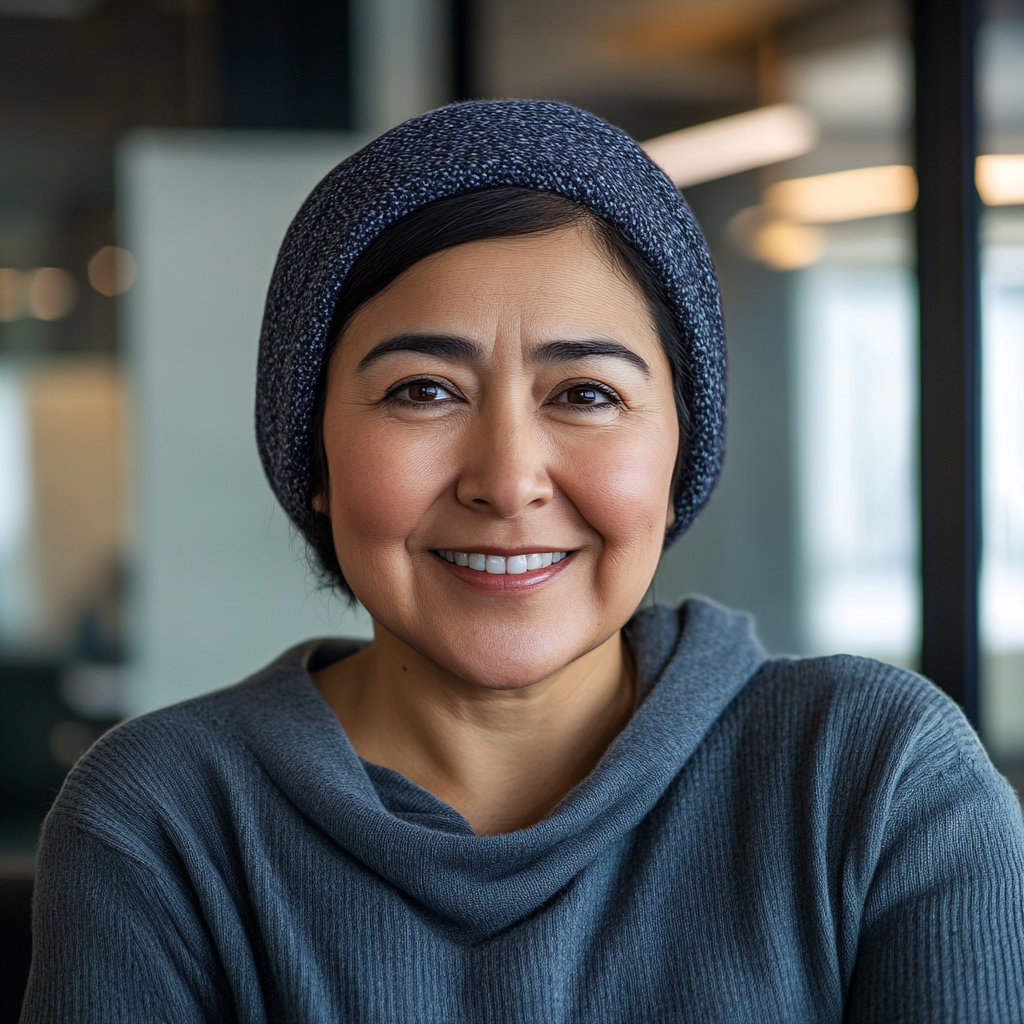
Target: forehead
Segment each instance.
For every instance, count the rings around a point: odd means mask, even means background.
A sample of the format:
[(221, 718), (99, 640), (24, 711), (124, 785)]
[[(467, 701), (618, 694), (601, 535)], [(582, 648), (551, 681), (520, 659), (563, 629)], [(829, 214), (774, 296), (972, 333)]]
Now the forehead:
[(428, 256), (408, 269), (355, 313), (345, 337), (391, 331), (464, 328), (487, 334), (515, 324), (523, 331), (622, 334), (656, 340), (649, 304), (639, 285), (631, 278), (605, 244), (588, 227), (575, 225), (549, 232), (466, 243)]

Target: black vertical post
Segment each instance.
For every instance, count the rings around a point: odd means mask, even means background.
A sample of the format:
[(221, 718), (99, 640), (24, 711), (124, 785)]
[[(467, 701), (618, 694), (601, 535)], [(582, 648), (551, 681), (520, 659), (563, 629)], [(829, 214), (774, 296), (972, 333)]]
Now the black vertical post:
[(350, 33), (348, 0), (220, 0), (217, 8), (220, 55), (222, 123), (231, 127), (286, 129), (345, 129), (351, 127)]
[(451, 43), (452, 97), (455, 101), (467, 100), (476, 98), (475, 52), (476, 34), (476, 0), (450, 0)]
[(913, 0), (916, 71), (916, 160), (920, 194), (917, 207), (917, 257), (920, 321), (920, 465), (922, 608), (921, 670), (964, 707), (970, 720), (977, 725), (979, 662), (978, 618), (981, 500), (979, 213), (980, 203), (974, 180), (976, 152), (975, 52), (979, 18), (979, 0)]

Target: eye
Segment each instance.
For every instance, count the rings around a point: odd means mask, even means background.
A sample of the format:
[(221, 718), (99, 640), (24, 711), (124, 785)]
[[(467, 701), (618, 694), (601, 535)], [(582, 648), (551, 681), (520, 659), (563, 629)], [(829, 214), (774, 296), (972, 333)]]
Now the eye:
[(418, 405), (428, 405), (455, 398), (454, 389), (436, 380), (422, 379), (403, 382), (391, 389), (386, 396), (386, 400), (394, 401), (405, 404)]
[(613, 406), (622, 405), (621, 400), (615, 391), (607, 386), (593, 382), (588, 382), (573, 385), (561, 392), (554, 400), (556, 404), (566, 404), (578, 407)]

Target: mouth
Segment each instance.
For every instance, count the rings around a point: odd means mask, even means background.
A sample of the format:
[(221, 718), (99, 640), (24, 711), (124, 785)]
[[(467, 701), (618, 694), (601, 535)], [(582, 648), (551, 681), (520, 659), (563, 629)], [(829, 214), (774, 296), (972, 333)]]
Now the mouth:
[(433, 553), (452, 564), (478, 572), (494, 575), (520, 575), (539, 569), (547, 568), (566, 559), (573, 552), (559, 551), (520, 553), (509, 555), (437, 549)]

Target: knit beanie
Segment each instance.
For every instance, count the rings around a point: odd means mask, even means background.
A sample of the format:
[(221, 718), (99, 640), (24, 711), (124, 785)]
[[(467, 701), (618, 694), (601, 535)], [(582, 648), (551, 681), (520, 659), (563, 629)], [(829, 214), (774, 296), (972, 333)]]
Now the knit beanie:
[(311, 429), (317, 388), (337, 302), (353, 263), (373, 240), (396, 221), (428, 203), (472, 190), (509, 186), (546, 191), (566, 197), (607, 221), (639, 252), (659, 278), (676, 321), (687, 371), (682, 390), (689, 417), (683, 468), (678, 480), (674, 522), (666, 535), (666, 544), (683, 534), (707, 501), (720, 471), (724, 447), (725, 407), (725, 349), (717, 279), (705, 241), (681, 193), (627, 133), (594, 115), (565, 104), (545, 101), (475, 101), (445, 106), (412, 119), (388, 131), (331, 170), (300, 207), (285, 236), (270, 284), (260, 338), (256, 395), (256, 428), (259, 453), (272, 490), (300, 530), (310, 522)]

